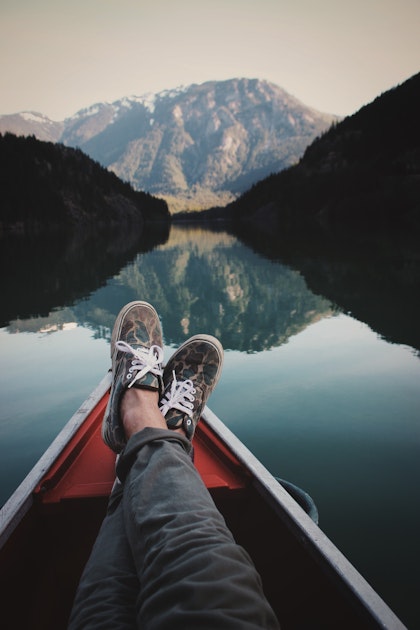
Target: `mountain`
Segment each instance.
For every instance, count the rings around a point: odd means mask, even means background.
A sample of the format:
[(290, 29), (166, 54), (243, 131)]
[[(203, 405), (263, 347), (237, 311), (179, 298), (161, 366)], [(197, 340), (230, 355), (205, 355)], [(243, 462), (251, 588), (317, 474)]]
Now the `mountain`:
[(119, 180), (115, 174), (108, 171), (79, 150), (55, 143), (39, 141), (33, 137), (20, 137), (7, 133), (0, 136), (0, 189), (1, 193), (0, 216), (0, 230), (21, 227), (29, 228), (79, 226), (109, 227), (135, 224), (140, 231), (146, 221), (169, 221), (169, 212), (165, 202), (146, 193), (135, 191), (130, 185)]
[(268, 234), (293, 228), (300, 230), (317, 227), (341, 230), (352, 230), (369, 233), (404, 231), (409, 234), (420, 229), (420, 73), (380, 96), (371, 103), (332, 127), (308, 147), (299, 163), (258, 183), (227, 208), (216, 211), (236, 222), (244, 220)]
[(44, 141), (58, 142), (60, 139), (65, 127), (64, 122), (55, 122), (40, 113), (34, 112), (22, 112), (14, 114), (0, 116), (0, 133), (4, 133), (9, 132), (19, 136), (28, 136), (33, 135), (38, 139)]
[(111, 103), (100, 103), (79, 112), (62, 123), (51, 123), (50, 127), (43, 116), (26, 113), (0, 117), (0, 130), (18, 133), (32, 133), (39, 138), (49, 132), (51, 139), (80, 149), (136, 188), (156, 195), (193, 200), (192, 204), (209, 207), (216, 201), (227, 202), (270, 173), (277, 172), (297, 162), (313, 139), (330, 127), (337, 117), (319, 112), (306, 106), (281, 88), (269, 82), (255, 79), (234, 79), (225, 81), (213, 81), (152, 95), (127, 98)]

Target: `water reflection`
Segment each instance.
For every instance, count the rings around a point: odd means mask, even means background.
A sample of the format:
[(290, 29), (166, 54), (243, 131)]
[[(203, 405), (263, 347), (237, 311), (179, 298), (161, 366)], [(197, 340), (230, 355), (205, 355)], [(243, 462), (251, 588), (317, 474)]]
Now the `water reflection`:
[(268, 235), (258, 237), (255, 232), (241, 233), (241, 241), (227, 233), (188, 227), (172, 227), (170, 235), (157, 232), (147, 238), (131, 233), (107, 237), (89, 234), (64, 235), (25, 239), (14, 236), (1, 241), (0, 287), (2, 298), (0, 309), (0, 325), (7, 325), (10, 332), (52, 330), (72, 321), (92, 329), (96, 338), (108, 337), (116, 315), (124, 303), (141, 298), (154, 304), (162, 316), (166, 343), (176, 346), (190, 335), (204, 331), (219, 337), (226, 348), (249, 352), (257, 352), (281, 345), (309, 324), (332, 313), (342, 311), (362, 320), (387, 340), (420, 349), (420, 334), (418, 323), (420, 316), (420, 264), (412, 250), (368, 246), (358, 247), (357, 251), (333, 240), (272, 241)]
[(2, 299), (0, 309), (0, 326), (5, 326), (12, 320), (19, 318), (25, 319), (48, 316), (54, 308), (63, 308), (88, 295), (106, 282), (109, 277), (117, 273), (140, 251), (145, 252), (168, 239), (168, 229), (166, 224), (155, 223), (148, 226), (147, 233), (123, 230), (110, 233), (82, 230), (71, 232), (56, 231), (28, 236), (19, 234), (7, 234), (0, 237), (0, 287)]
[[(120, 308), (124, 303), (140, 298), (152, 302), (163, 319), (165, 340), (168, 345), (177, 345), (194, 333), (204, 332), (218, 336), (225, 348), (249, 352), (257, 352), (280, 345), (311, 323), (332, 313), (330, 302), (308, 290), (304, 279), (299, 272), (281, 264), (273, 264), (225, 233), (174, 227), (168, 242), (145, 254), (140, 252), (104, 285), (105, 268), (98, 269), (98, 287), (88, 298), (74, 302), (75, 288), (79, 286), (81, 269), (90, 268), (85, 245), (77, 251), (74, 242), (71, 250), (78, 265), (68, 265), (65, 284), (60, 278), (60, 290), (68, 286), (68, 295), (56, 296), (68, 306), (52, 312), (47, 317), (11, 318), (8, 328), (9, 332), (58, 329), (69, 322), (77, 322), (93, 329), (98, 337), (107, 335)], [(48, 292), (45, 304), (39, 304), (43, 294), (38, 294), (38, 311), (45, 312), (51, 305), (52, 292)], [(113, 258), (113, 265), (125, 261)]]
[(238, 236), (245, 244), (268, 259), (281, 262), (301, 271), (310, 290), (329, 299), (342, 311), (365, 323), (387, 341), (410, 346), (420, 352), (420, 259), (417, 241), (408, 235), (396, 234), (372, 236), (367, 237), (362, 234), (337, 235), (323, 231), (282, 235), (267, 233), (246, 225), (235, 228)]
[(163, 319), (165, 338), (169, 344), (178, 344), (192, 334), (205, 331), (218, 337), (225, 348), (249, 352), (261, 351), (281, 344), (315, 320), (331, 312), (330, 303), (309, 291), (301, 274), (282, 264), (272, 264), (226, 234), (174, 228), (168, 243), (154, 251), (146, 257), (137, 257), (136, 261), (124, 269), (118, 278), (124, 302), (143, 294), (154, 303)]

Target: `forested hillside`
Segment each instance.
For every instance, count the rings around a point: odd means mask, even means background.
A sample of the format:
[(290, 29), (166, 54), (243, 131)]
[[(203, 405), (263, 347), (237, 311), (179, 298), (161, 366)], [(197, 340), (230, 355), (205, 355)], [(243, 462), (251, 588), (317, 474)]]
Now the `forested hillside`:
[(299, 164), (260, 182), (219, 214), (237, 221), (250, 220), (264, 230), (272, 230), (277, 226), (282, 229), (322, 226), (332, 229), (349, 228), (362, 231), (420, 230), (420, 73), (401, 85), (385, 93), (356, 113), (336, 125), (309, 146)]
[(169, 213), (166, 203), (145, 193), (134, 191), (130, 185), (124, 182), (78, 150), (49, 142), (42, 142), (32, 137), (23, 138), (7, 133), (0, 136), (0, 226), (4, 228), (13, 227), (61, 227), (75, 225), (93, 225), (97, 227), (105, 227), (134, 223), (141, 225), (147, 221), (169, 221)]

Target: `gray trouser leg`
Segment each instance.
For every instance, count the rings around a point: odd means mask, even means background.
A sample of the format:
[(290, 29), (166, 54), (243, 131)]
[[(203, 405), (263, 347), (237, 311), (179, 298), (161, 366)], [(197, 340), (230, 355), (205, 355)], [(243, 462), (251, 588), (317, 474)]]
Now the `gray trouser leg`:
[(125, 526), (141, 587), (138, 614), (138, 627), (150, 629), (196, 629), (221, 630), (225, 629), (246, 630), (278, 627), (277, 621), (263, 594), (260, 579), (247, 553), (236, 544), (222, 517), (215, 506), (188, 454), (190, 443), (178, 434), (164, 430), (146, 429), (132, 437), (119, 464), (123, 477), (126, 473), (123, 501)]
[(135, 628), (136, 610), (136, 603), (139, 593), (139, 585), (131, 552), (125, 533), (122, 504), (120, 500), (106, 515), (79, 584), (72, 610), (69, 626), (71, 630), (84, 630), (88, 629), (107, 630), (131, 630)]
[(132, 436), (119, 460), (117, 472), (124, 485), (122, 501), (111, 515), (107, 516), (81, 581), (73, 610), (71, 628), (122, 628), (135, 627), (147, 630), (257, 630), (279, 628), (278, 623), (263, 593), (260, 579), (247, 553), (236, 544), (189, 457), (190, 443), (177, 433), (165, 430), (148, 428)]

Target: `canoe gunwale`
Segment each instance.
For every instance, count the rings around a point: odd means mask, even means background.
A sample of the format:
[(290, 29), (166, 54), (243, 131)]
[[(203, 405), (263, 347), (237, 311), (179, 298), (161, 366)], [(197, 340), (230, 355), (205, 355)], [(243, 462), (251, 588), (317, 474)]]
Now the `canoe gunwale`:
[(22, 482), (3, 506), (0, 511), (0, 549), (2, 548), (34, 502), (34, 491), (61, 453), (86, 419), (109, 389), (111, 382), (111, 374), (108, 372), (66, 424)]

